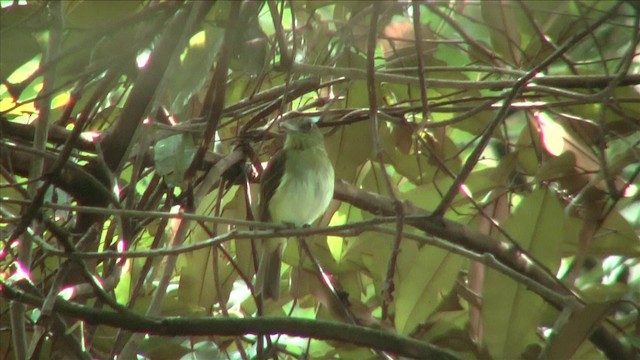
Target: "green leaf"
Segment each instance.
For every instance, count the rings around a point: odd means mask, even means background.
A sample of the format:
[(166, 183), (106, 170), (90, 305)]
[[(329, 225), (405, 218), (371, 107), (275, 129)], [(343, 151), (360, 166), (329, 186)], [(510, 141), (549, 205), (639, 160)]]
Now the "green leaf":
[[(536, 332), (544, 311), (548, 306), (541, 298), (530, 291), (525, 286), (505, 277), (502, 273), (489, 269), (486, 274), (483, 296), (482, 315), (486, 344), (491, 355), (496, 359), (518, 358), (528, 345), (537, 343), (538, 339)], [(560, 247), (562, 243), (565, 217), (560, 203), (551, 192), (544, 188), (539, 188), (523, 199), (514, 213), (504, 224), (505, 231), (535, 258), (553, 272), (558, 268), (560, 259)]]
[[(326, 139), (325, 142), (329, 155), (333, 162), (336, 174), (336, 178), (341, 178), (350, 181), (355, 180), (357, 171), (373, 152), (373, 143), (371, 135), (371, 127), (369, 122), (364, 121), (340, 128), (336, 133)], [(357, 137), (358, 141), (354, 141)]]
[(0, 16), (2, 20), (0, 31), (2, 35), (2, 41), (0, 41), (0, 79), (4, 82), (14, 71), (22, 66), (29, 60), (37, 56), (41, 49), (32, 32), (38, 30), (42, 30), (45, 21), (46, 13), (41, 6), (31, 2), (28, 6), (12, 6), (0, 9)]
[(154, 161), (156, 166), (156, 170), (159, 175), (163, 176), (166, 182), (171, 186), (182, 185), (184, 173), (188, 167), (192, 159), (195, 154), (196, 148), (191, 135), (177, 134), (157, 141), (154, 151)]
[[(522, 11), (517, 11), (517, 17), (515, 20), (519, 26), (519, 30), (522, 35), (523, 58), (526, 59), (522, 66), (534, 66), (538, 64), (551, 54), (554, 50), (553, 44), (557, 44), (552, 37), (572, 23), (567, 21), (563, 16), (550, 16), (551, 13), (559, 14), (567, 11), (568, 1), (557, 2), (551, 1), (531, 1), (523, 5), (527, 7)], [(543, 33), (539, 33), (537, 28), (542, 24)]]
[(582, 308), (577, 310), (571, 314), (569, 321), (563, 326), (559, 330), (558, 334), (553, 334), (545, 350), (547, 359), (569, 359), (574, 357), (580, 345), (586, 342), (593, 331), (619, 303), (618, 301), (588, 304)]
[(413, 262), (413, 266), (407, 276), (397, 286), (396, 304), (395, 308), (396, 312), (395, 320), (396, 328), (400, 334), (406, 335), (411, 333), (418, 325), (424, 322), (440, 303), (441, 299), (454, 285), (461, 267), (464, 262), (464, 258), (441, 249), (429, 246), (425, 246), (421, 249)]
[(173, 113), (180, 119), (187, 119), (190, 115), (188, 106), (191, 99), (198, 95), (210, 80), (208, 76), (211, 70), (211, 65), (214, 61), (217, 55), (222, 42), (222, 32), (219, 28), (209, 27), (192, 37), (187, 48), (181, 57), (179, 66), (171, 68), (166, 76), (167, 82), (166, 94), (167, 98), (173, 99), (170, 108)]
[(617, 211), (612, 211), (605, 219), (601, 226), (592, 243), (590, 251), (594, 254), (601, 256), (606, 255), (625, 255), (635, 257), (640, 256), (640, 240), (636, 232), (629, 222)]
[(143, 6), (143, 1), (139, 0), (135, 1), (117, 2), (109, 1), (75, 1), (66, 4), (65, 20), (71, 28), (93, 28), (115, 22), (135, 12)]

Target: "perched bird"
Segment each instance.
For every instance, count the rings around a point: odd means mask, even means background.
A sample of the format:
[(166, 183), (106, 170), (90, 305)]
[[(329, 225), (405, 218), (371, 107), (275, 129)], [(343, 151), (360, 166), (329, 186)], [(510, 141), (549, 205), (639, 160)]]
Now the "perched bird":
[[(261, 221), (298, 226), (310, 225), (325, 212), (333, 196), (335, 179), (334, 170), (325, 149), (323, 134), (317, 127), (313, 118), (297, 118), (282, 122), (281, 126), (286, 132), (284, 147), (270, 160), (261, 178), (259, 213)], [(265, 298), (278, 299), (279, 295), (281, 261), (286, 242), (286, 238), (263, 239), (255, 286), (256, 292)]]

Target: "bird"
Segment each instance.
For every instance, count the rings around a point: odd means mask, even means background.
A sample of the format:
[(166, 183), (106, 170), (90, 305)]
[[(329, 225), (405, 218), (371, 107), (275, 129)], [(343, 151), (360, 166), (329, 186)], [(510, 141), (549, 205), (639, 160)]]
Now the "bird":
[[(299, 117), (280, 122), (280, 127), (286, 134), (283, 148), (271, 158), (261, 176), (260, 196), (258, 214), (261, 221), (288, 225), (294, 227), (309, 226), (325, 213), (333, 197), (335, 177), (334, 169), (326, 151), (323, 134), (316, 124), (317, 118)], [(286, 245), (286, 238), (263, 239), (255, 284), (255, 293), (265, 298), (278, 300), (280, 293), (280, 272), (283, 252)]]

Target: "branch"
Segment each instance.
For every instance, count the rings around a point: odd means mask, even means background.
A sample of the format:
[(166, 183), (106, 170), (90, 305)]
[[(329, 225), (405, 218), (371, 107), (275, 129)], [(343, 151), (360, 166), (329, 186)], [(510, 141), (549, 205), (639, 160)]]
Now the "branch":
[[(293, 318), (266, 317), (258, 318), (222, 318), (200, 317), (148, 317), (132, 314), (124, 314), (92, 308), (57, 299), (53, 309), (60, 314), (83, 320), (91, 324), (100, 324), (140, 333), (164, 336), (209, 336), (213, 335), (226, 336), (239, 336), (247, 334), (264, 335), (278, 334), (327, 340), (340, 341), (364, 347), (392, 352), (402, 356), (425, 359), (459, 359), (453, 354), (428, 343), (382, 331), (354, 325), (318, 320), (312, 320)], [(26, 293), (12, 287), (4, 281), (0, 280), (3, 298), (38, 307), (42, 306), (43, 299)]]
[[(151, 56), (148, 64), (138, 77), (124, 106), (120, 117), (103, 141), (103, 152), (106, 164), (111, 171), (115, 171), (120, 168), (126, 159), (126, 155), (133, 144), (132, 140), (150, 105), (169, 65), (174, 56), (178, 56), (177, 47), (184, 41), (196, 30), (213, 3), (207, 3), (199, 14), (197, 19), (190, 24), (188, 22), (191, 13), (189, 10), (194, 3), (188, 3), (183, 11), (179, 11), (165, 29)], [(189, 25), (188, 29), (184, 28)]]
[[(555, 76), (546, 76), (536, 77), (532, 84), (542, 85), (554, 87), (569, 88), (582, 88), (586, 89), (601, 88), (606, 88), (611, 81), (615, 79), (615, 76), (597, 75)], [(427, 87), (434, 88), (469, 90), (496, 90), (509, 89), (513, 88), (515, 80), (477, 81), (471, 80), (452, 80), (430, 79), (426, 78), (425, 81)], [(367, 79), (366, 71), (358, 68), (336, 67), (297, 63), (293, 63), (293, 72), (317, 75), (344, 77), (352, 80)], [(377, 71), (375, 75), (376, 81), (415, 85), (420, 85), (420, 81), (419, 77), (401, 75), (397, 75), (390, 72), (381, 71)], [(640, 84), (640, 74), (628, 74), (616, 85), (621, 86), (627, 86)]]
[[(403, 202), (406, 223), (429, 234), (479, 254), (490, 254), (499, 262), (521, 274), (560, 294), (561, 298), (567, 295), (575, 296), (571, 292), (567, 291), (557, 279), (549, 277), (543, 269), (532, 264), (527, 257), (517, 255), (512, 244), (506, 244), (467, 226), (442, 218), (433, 217), (431, 213), (416, 207), (408, 202)], [(395, 204), (392, 199), (358, 189), (354, 186), (341, 180), (336, 182), (334, 197), (338, 200), (344, 201), (364, 210), (378, 215), (391, 216), (395, 215)], [(600, 325), (591, 336), (590, 340), (610, 358), (621, 359), (629, 358), (628, 352), (618, 339), (605, 328)], [(557, 297), (551, 298), (541, 293), (537, 293), (557, 309), (562, 309), (564, 304)], [(417, 219), (415, 215), (423, 215)]]
[[(218, 129), (224, 105), (226, 91), (229, 62), (232, 54), (234, 42), (237, 41), (236, 31), (237, 27), (236, 22), (231, 22), (229, 27), (224, 30), (223, 41), (213, 75), (201, 113), (206, 118), (206, 127), (199, 147), (184, 175), (184, 180), (190, 180), (195, 174), (203, 160), (210, 143), (214, 140), (214, 136)], [(234, 2), (231, 6), (229, 15), (231, 19), (239, 19), (241, 2)], [(201, 9), (206, 14), (209, 7)]]
[(507, 117), (513, 100), (524, 90), (526, 86), (535, 76), (543, 71), (572, 47), (576, 45), (585, 37), (592, 33), (592, 31), (602, 24), (616, 13), (620, 3), (618, 3), (592, 24), (574, 36), (568, 41), (557, 49), (542, 62), (516, 81), (503, 102), (503, 105), (496, 115), (494, 119), (487, 127), (484, 131), (480, 141), (469, 156), (460, 172), (434, 212), (434, 215), (441, 217), (448, 209), (451, 203), (460, 190), (462, 186), (479, 160), (482, 154), (492, 137), (494, 131)]

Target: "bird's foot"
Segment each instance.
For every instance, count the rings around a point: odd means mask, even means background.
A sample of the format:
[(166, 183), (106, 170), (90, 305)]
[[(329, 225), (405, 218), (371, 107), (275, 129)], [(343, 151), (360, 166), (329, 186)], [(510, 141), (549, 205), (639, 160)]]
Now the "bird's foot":
[(283, 225), (288, 229), (292, 229), (296, 228), (296, 225), (294, 223), (284, 222)]

